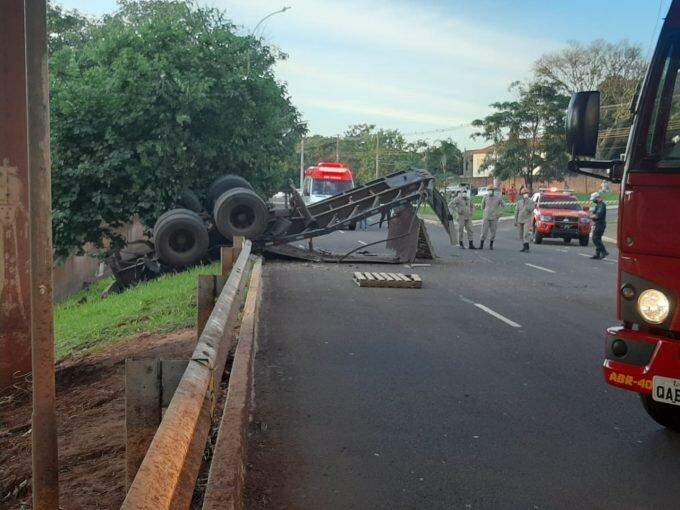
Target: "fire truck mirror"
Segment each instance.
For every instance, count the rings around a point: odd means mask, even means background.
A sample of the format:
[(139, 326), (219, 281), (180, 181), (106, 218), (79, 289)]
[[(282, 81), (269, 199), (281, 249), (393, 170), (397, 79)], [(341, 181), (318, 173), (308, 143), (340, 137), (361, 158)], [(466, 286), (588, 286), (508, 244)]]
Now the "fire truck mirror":
[(600, 93), (597, 91), (574, 92), (570, 101), (566, 117), (566, 126), (567, 149), (570, 154), (575, 157), (583, 156), (586, 157), (594, 157), (596, 153), (599, 125)]

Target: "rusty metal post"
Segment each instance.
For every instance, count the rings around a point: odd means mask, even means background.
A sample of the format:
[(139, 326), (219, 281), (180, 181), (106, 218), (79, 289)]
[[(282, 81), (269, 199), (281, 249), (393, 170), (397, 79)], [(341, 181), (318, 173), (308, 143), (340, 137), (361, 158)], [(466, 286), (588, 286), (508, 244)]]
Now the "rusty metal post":
[(55, 354), (52, 300), (52, 222), (48, 63), (46, 5), (46, 0), (25, 0), (25, 11), (28, 126), (28, 151), (31, 282), (31, 313), (33, 404), (32, 428), (33, 494), (33, 510), (59, 508), (58, 457), (55, 393)]
[(30, 372), (31, 364), (30, 341), (30, 255), (28, 149), (28, 132), (24, 4), (24, 0), (9, 0), (2, 3), (0, 19), (0, 390), (15, 382), (16, 376), (22, 376)]

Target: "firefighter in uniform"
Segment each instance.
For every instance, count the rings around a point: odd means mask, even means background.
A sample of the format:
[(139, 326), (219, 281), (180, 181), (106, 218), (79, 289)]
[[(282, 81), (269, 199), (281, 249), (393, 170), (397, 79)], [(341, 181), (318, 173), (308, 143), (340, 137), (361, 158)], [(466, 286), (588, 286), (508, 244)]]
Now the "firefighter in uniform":
[(516, 203), (515, 218), (515, 226), (517, 227), (520, 241), (523, 243), (523, 248), (519, 251), (524, 252), (529, 252), (529, 243), (531, 235), (531, 229), (533, 213), (536, 207), (536, 203), (530, 198), (529, 190), (523, 187), (520, 191), (520, 196)]
[(602, 237), (606, 227), (606, 205), (598, 192), (596, 192), (591, 194), (590, 198), (595, 204), (595, 209), (590, 213), (590, 218), (593, 224), (592, 241), (596, 248), (596, 253), (590, 258), (597, 259), (602, 259), (609, 255), (602, 241)]
[(466, 190), (460, 190), (452, 201), (450, 205), (452, 212), (454, 211), (457, 215), (458, 225), (458, 239), (460, 248), (464, 249), (465, 247), (463, 240), (465, 231), (467, 233), (469, 249), (476, 249), (473, 242), (473, 230), (472, 225), (473, 207), (473, 203)]
[(482, 202), (483, 216), (483, 224), (480, 245), (480, 249), (483, 249), (485, 241), (489, 237), (489, 249), (493, 251), (493, 245), (495, 238), (499, 219), (505, 206), (500, 192), (493, 184), (487, 187), (489, 194), (485, 195)]

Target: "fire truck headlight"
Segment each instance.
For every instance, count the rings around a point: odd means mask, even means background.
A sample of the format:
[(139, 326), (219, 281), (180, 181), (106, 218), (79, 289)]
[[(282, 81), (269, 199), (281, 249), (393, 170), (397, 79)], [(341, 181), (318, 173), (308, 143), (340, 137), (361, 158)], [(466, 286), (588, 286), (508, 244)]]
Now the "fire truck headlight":
[(667, 297), (663, 292), (653, 289), (648, 289), (641, 293), (638, 299), (638, 311), (646, 321), (652, 324), (661, 324), (667, 318), (670, 311), (670, 303)]
[(552, 221), (553, 219), (554, 218), (550, 215), (540, 215), (540, 220), (543, 221)]
[(580, 223), (584, 224), (588, 224), (590, 220), (586, 217), (582, 217), (579, 219)]

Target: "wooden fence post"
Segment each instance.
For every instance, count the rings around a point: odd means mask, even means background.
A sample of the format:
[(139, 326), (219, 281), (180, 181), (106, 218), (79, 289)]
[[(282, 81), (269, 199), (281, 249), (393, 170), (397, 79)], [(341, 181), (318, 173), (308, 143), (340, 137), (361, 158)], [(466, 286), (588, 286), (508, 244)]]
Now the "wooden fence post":
[(139, 360), (125, 359), (125, 418), (126, 440), (126, 488), (129, 488), (156, 432), (161, 420), (161, 367), (160, 360), (154, 359), (143, 359)]

